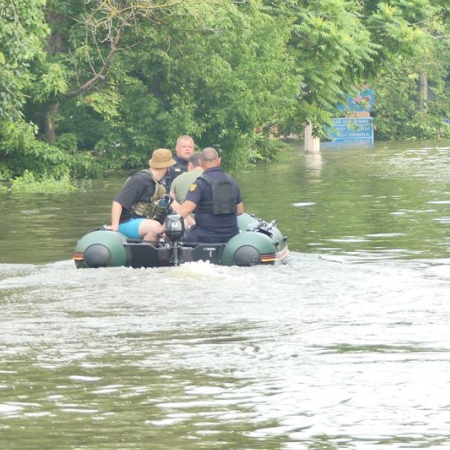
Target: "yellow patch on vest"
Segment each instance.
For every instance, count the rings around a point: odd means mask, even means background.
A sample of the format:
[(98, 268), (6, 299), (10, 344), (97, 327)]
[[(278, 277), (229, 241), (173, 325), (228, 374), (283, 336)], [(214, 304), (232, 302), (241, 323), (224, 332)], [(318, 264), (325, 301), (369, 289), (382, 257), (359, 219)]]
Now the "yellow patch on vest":
[(196, 187), (197, 189), (197, 184), (193, 183), (195, 184), (191, 184), (189, 188), (190, 193), (191, 192), (195, 191)]

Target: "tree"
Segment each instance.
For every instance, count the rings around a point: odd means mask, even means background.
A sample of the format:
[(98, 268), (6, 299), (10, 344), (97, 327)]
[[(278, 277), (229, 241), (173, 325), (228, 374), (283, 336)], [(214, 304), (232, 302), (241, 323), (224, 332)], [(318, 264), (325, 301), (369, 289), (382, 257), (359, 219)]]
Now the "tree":
[[(380, 132), (386, 138), (402, 128), (410, 135), (429, 136), (439, 131), (442, 115), (448, 115), (450, 100), (447, 96), (450, 6), (443, 0), (396, 0), (386, 1), (334, 0), (118, 0), (73, 2), (68, 0), (5, 0), (0, 6), (0, 121), (0, 172), (4, 177), (17, 176), (29, 169), (35, 174), (94, 176), (107, 169), (134, 168), (145, 164), (151, 151), (158, 147), (173, 147), (178, 134), (191, 134), (200, 147), (213, 145), (223, 152), (225, 165), (240, 164), (252, 159), (271, 156), (270, 137), (279, 133), (299, 133), (307, 122), (313, 122), (318, 134), (329, 123), (342, 99), (361, 83), (371, 81), (376, 89), (377, 106), (384, 109), (376, 118)], [(418, 104), (406, 96), (420, 75), (440, 94), (439, 102)], [(396, 118), (388, 97), (395, 94), (407, 114)], [(402, 81), (401, 71), (408, 76)]]
[[(450, 99), (446, 80), (450, 69), (449, 59), (450, 53), (448, 32), (449, 34), (450, 5), (446, 1), (412, 0), (394, 0), (388, 3), (379, 1), (365, 2), (366, 26), (371, 32), (373, 41), (380, 45), (376, 77), (372, 80), (376, 91), (376, 103), (377, 113), (375, 121), (378, 137), (386, 139), (413, 138), (432, 138), (449, 134), (448, 126), (444, 126), (444, 119), (450, 116)], [(429, 83), (433, 88), (438, 97), (432, 102), (428, 102)]]
[(165, 3), (141, 1), (86, 2), (82, 10), (71, 3), (52, 0), (47, 5), (47, 19), (52, 29), (47, 47), (48, 57), (27, 112), (32, 116), (41, 115), (41, 133), (68, 152), (91, 151), (109, 168), (134, 167), (145, 163), (152, 148), (173, 145), (177, 136), (183, 133), (193, 134), (199, 145), (217, 145), (226, 154), (233, 154), (233, 158), (224, 158), (227, 163), (245, 161), (248, 149), (257, 140), (255, 131), (258, 126), (270, 123), (292, 105), (300, 83), (292, 70), (292, 59), (286, 50), (290, 24), (288, 20), (277, 22), (259, 8), (259, 2), (246, 3), (218, 0), (182, 0)]
[(48, 29), (43, 20), (42, 6), (44, 2), (40, 0), (32, 0), (25, 2), (16, 2), (11, 0), (0, 3), (0, 79), (2, 87), (0, 93), (0, 116), (3, 121), (13, 121), (22, 118), (22, 107), (25, 102), (25, 91), (33, 81), (33, 75), (29, 69), (31, 63), (35, 60), (43, 57), (43, 50), (40, 44)]
[[(2, 88), (0, 94), (0, 176), (4, 178), (20, 175), (29, 168), (35, 173), (39, 174), (49, 173), (58, 177), (67, 175), (70, 169), (75, 162), (67, 153), (54, 146), (48, 145), (39, 139), (39, 133), (37, 125), (37, 115), (30, 115), (26, 113), (27, 104), (32, 103), (36, 84), (40, 83), (41, 67), (45, 64), (47, 56), (44, 47), (49, 31), (44, 12), (45, 0), (29, 0), (25, 2), (6, 0), (0, 6), (0, 84)], [(51, 89), (51, 79), (49, 84), (45, 84), (46, 88)]]
[(332, 118), (338, 104), (342, 103), (343, 98), (360, 84), (367, 81), (373, 60), (376, 56), (379, 46), (372, 42), (370, 33), (362, 24), (360, 1), (335, 0), (331, 1), (319, 0), (281, 0), (279, 1), (267, 1), (266, 6), (279, 17), (289, 17), (294, 21), (288, 46), (290, 51), (296, 62), (296, 71), (302, 81), (302, 90), (297, 99), (295, 110), (282, 121), (282, 129), (287, 132), (299, 132), (309, 121), (315, 125), (317, 134)]

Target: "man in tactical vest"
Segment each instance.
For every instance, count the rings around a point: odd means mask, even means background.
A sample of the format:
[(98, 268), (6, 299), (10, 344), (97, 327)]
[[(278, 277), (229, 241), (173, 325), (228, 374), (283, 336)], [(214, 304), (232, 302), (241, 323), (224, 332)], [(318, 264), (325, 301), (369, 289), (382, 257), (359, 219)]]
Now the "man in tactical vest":
[(163, 223), (167, 210), (171, 205), (163, 185), (159, 182), (171, 167), (176, 163), (172, 156), (172, 152), (167, 149), (158, 149), (153, 152), (152, 157), (149, 161), (149, 169), (135, 173), (126, 181), (122, 189), (117, 195), (112, 203), (111, 218), (111, 225), (107, 229), (118, 231), (130, 238), (157, 241), (158, 235), (164, 231)]
[(161, 184), (166, 188), (166, 192), (170, 193), (171, 184), (176, 177), (188, 171), (188, 160), (191, 155), (195, 152), (195, 144), (193, 138), (187, 135), (182, 135), (177, 139), (176, 146), (176, 156), (174, 157), (176, 164), (172, 167), (162, 179)]
[(237, 221), (237, 215), (244, 213), (244, 206), (239, 188), (235, 180), (229, 175), (223, 172), (220, 166), (220, 159), (217, 152), (214, 148), (210, 147), (200, 151), (201, 166), (204, 170), (203, 174), (192, 183), (183, 204), (177, 208), (177, 212), (185, 218), (194, 211), (196, 224), (186, 230), (184, 242), (191, 243), (203, 242), (208, 243), (222, 243), (226, 242), (239, 232)]

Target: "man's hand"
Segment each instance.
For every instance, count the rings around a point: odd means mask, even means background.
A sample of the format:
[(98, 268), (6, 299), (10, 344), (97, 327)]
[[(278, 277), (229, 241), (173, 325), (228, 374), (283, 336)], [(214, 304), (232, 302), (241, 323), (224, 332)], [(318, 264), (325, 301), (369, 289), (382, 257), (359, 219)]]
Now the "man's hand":
[(113, 231), (117, 232), (118, 231), (118, 227), (114, 228), (113, 226), (109, 225), (105, 225), (103, 228), (106, 230)]

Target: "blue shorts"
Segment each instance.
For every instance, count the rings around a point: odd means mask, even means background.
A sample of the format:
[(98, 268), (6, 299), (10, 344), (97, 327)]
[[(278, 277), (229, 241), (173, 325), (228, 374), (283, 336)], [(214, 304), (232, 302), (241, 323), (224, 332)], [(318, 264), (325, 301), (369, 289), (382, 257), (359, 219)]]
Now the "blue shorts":
[(118, 231), (128, 237), (132, 239), (141, 239), (139, 232), (139, 228), (141, 223), (145, 220), (147, 219), (143, 218), (132, 218), (127, 221), (119, 224), (119, 226)]

